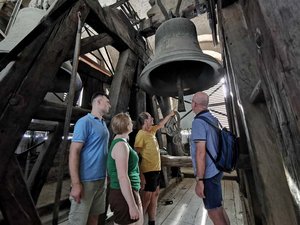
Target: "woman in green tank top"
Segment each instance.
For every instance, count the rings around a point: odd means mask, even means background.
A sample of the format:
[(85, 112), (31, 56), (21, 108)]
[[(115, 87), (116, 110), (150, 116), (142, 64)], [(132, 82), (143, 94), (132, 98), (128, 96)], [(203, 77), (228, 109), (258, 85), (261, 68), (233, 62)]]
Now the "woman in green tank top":
[(140, 185), (139, 168), (138, 163), (139, 159), (137, 153), (130, 146), (127, 141), (132, 130), (132, 122), (130, 116), (125, 113), (119, 113), (112, 118), (111, 125), (112, 130), (115, 135), (110, 147), (108, 157), (107, 163), (108, 175), (110, 179), (110, 188), (109, 201), (111, 209), (114, 214), (114, 224), (130, 224), (143, 225), (143, 211), (139, 193)]

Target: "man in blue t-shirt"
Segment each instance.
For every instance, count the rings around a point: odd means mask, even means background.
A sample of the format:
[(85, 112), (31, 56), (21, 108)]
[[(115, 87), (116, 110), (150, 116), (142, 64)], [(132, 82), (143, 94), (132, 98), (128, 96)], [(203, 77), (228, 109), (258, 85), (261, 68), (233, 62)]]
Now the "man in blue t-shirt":
[(192, 125), (191, 144), (191, 154), (195, 178), (196, 176), (196, 184), (195, 191), (198, 196), (203, 199), (204, 204), (210, 218), (213, 221), (214, 225), (230, 225), (229, 219), (227, 214), (222, 206), (222, 194), (221, 181), (223, 174), (216, 167), (214, 163), (206, 152), (206, 148), (210, 151), (211, 155), (216, 158), (218, 150), (218, 135), (216, 130), (211, 127), (208, 123), (201, 119), (195, 118), (200, 115), (208, 119), (218, 127), (218, 119), (212, 115), (208, 109), (209, 98), (208, 95), (202, 92), (197, 92), (192, 99), (192, 109), (196, 116), (193, 121)]
[(99, 215), (105, 212), (106, 184), (106, 165), (108, 150), (109, 133), (105, 121), (103, 120), (103, 116), (108, 113), (111, 106), (107, 95), (98, 91), (91, 98), (92, 112), (79, 119), (75, 125), (72, 142), (70, 147), (69, 160), (69, 167), (71, 179), (71, 184), (72, 188), (70, 193), (71, 207), (69, 215), (69, 224), (74, 225), (97, 225)]

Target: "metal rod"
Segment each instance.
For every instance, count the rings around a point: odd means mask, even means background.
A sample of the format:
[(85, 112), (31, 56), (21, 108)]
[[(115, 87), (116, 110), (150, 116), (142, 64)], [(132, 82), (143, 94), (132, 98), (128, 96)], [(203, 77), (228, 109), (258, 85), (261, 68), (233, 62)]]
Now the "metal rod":
[(57, 225), (58, 223), (58, 219), (60, 202), (64, 172), (64, 164), (66, 155), (66, 151), (68, 143), (69, 129), (70, 125), (73, 106), (73, 103), (75, 94), (76, 78), (79, 58), (80, 50), (81, 32), (82, 28), (81, 13), (79, 12), (77, 13), (78, 19), (78, 24), (75, 44), (75, 48), (73, 58), (72, 73), (70, 83), (69, 94), (67, 102), (67, 106), (65, 118), (64, 131), (63, 141), (62, 141), (60, 154), (59, 169), (58, 173), (55, 200), (53, 212), (53, 218), (52, 223), (53, 225)]
[(227, 117), (227, 114), (221, 112), (216, 110), (210, 109), (209, 110), (213, 112), (221, 115)]
[(0, 30), (0, 33), (3, 38), (6, 38), (6, 36), (2, 30)]
[(54, 95), (55, 96), (62, 102), (64, 102), (64, 100), (58, 95), (54, 92), (52, 92)]
[(45, 143), (45, 140), (41, 141), (40, 143), (36, 144), (33, 146), (32, 146), (24, 151), (23, 153), (27, 152), (35, 148), (36, 148)]
[(185, 115), (180, 118), (180, 120), (181, 120), (191, 113), (192, 111), (192, 109), (188, 111)]
[(211, 96), (223, 86), (223, 83), (221, 83), (213, 92), (209, 94), (209, 98)]
[(4, 33), (6, 36), (7, 34), (14, 22), (19, 11), (20, 7), (22, 3), (22, 0), (18, 0), (16, 3), (10, 18)]

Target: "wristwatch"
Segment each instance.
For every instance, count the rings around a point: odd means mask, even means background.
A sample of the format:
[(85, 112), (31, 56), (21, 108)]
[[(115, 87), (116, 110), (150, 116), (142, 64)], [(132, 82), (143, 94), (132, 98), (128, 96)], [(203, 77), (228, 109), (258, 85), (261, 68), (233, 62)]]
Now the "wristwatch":
[(197, 176), (195, 178), (197, 183), (199, 181), (204, 181), (205, 179), (206, 178), (201, 178)]

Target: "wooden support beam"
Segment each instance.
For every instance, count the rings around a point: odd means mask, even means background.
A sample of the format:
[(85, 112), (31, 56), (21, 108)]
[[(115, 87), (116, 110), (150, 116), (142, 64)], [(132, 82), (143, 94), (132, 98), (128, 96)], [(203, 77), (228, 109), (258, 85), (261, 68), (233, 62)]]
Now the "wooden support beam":
[(77, 28), (77, 13), (81, 12), (82, 19), (84, 20), (88, 10), (83, 1), (77, 1), (71, 10), (64, 13), (60, 12), (59, 20), (53, 26), (48, 28), (31, 43), (22, 53), (19, 60), (14, 64), (14, 69), (7, 74), (8, 79), (14, 79), (14, 77), (21, 77), (17, 85), (12, 85), (14, 88), (5, 95), (1, 94), (0, 96), (12, 96), (5, 108), (1, 108), (0, 127), (0, 144), (1, 148), (0, 155), (1, 160), (0, 169), (0, 180), (2, 179), (12, 155), (23, 135), (29, 125), (34, 113), (44, 98), (49, 88), (53, 83), (57, 72), (60, 66), (64, 61), (66, 55), (75, 39)]
[(44, 122), (40, 121), (34, 121), (36, 122), (31, 122), (28, 128), (27, 129), (27, 130), (34, 131), (47, 131), (51, 132), (55, 131), (58, 124), (59, 123), (47, 121)]
[(190, 156), (177, 156), (165, 155), (161, 155), (161, 162), (162, 166), (171, 167), (192, 167), (192, 160)]
[(158, 26), (158, 24), (154, 25), (152, 21), (152, 18), (148, 18), (150, 19), (145, 19), (141, 20), (140, 25), (139, 23), (140, 27), (140, 34), (146, 38), (151, 36), (154, 35)]
[(97, 35), (85, 38), (84, 37), (81, 41), (80, 55), (86, 54), (87, 53), (101, 48), (109, 45), (113, 45), (114, 41), (113, 38), (106, 33), (102, 33)]
[(38, 199), (39, 196), (43, 186), (46, 182), (48, 173), (53, 165), (54, 160), (57, 152), (58, 152), (61, 141), (62, 143), (63, 129), (63, 123), (59, 123), (56, 127), (56, 130), (52, 133), (48, 135), (48, 139), (46, 140), (44, 149), (40, 153), (31, 171), (27, 181), (27, 184), (34, 202), (37, 203)]
[(111, 84), (113, 78), (100, 70), (93, 67), (89, 64), (82, 60), (80, 60), (78, 66), (78, 71), (79, 73), (90, 77), (98, 80), (102, 82), (107, 84)]
[[(147, 13), (150, 18), (144, 19), (140, 21), (139, 26), (139, 33), (145, 37), (148, 37), (154, 34), (156, 30), (161, 24), (167, 20), (173, 15), (176, 17), (183, 17), (189, 19), (191, 19), (197, 16), (195, 6), (196, 1), (192, 0), (187, 0), (183, 1), (149, 1), (151, 8)], [(211, 33), (210, 28), (207, 33), (198, 32), (201, 34), (207, 34)], [(209, 28), (207, 22), (200, 26), (206, 26)], [(207, 15), (203, 15), (204, 21), (205, 21)], [(199, 5), (200, 8), (200, 2)]]
[(87, 23), (95, 30), (99, 33), (105, 32), (113, 38), (115, 42), (113, 45), (116, 48), (121, 52), (129, 48), (146, 64), (149, 60), (149, 56), (146, 53), (146, 46), (144, 41), (138, 33), (133, 27), (127, 17), (119, 10), (112, 8), (108, 7), (102, 8), (98, 2), (93, 0), (86, 0), (87, 4), (91, 9), (92, 11), (87, 19)]
[(252, 167), (251, 168), (251, 163), (250, 156), (247, 154), (239, 154), (236, 167), (238, 169), (251, 169)]
[(42, 224), (39, 217), (38, 213), (35, 209), (35, 205), (31, 197), (18, 162), (14, 155), (11, 159), (6, 171), (6, 173), (0, 183), (0, 205), (1, 211), (7, 223), (11, 225), (30, 225), (35, 224), (37, 225)]
[[(101, 48), (109, 45), (113, 45), (114, 41), (112, 37), (105, 33), (103, 33), (93, 36), (84, 38), (81, 40), (80, 55), (84, 55), (85, 54)], [(72, 59), (73, 55), (73, 49), (71, 49), (67, 55), (66, 57), (66, 61)]]
[[(14, 94), (16, 89), (21, 85), (23, 80), (26, 76), (26, 72), (30, 70), (31, 65), (28, 61), (32, 61), (36, 58), (47, 41), (47, 40), (50, 35), (54, 25), (61, 17), (61, 16), (52, 22), (50, 18), (46, 19), (42, 22), (22, 41), (15, 47), (18, 51), (14, 54), (14, 49), (0, 61), (0, 69), (3, 77), (0, 82), (0, 96), (5, 96), (0, 103), (0, 112), (3, 112), (5, 108), (11, 105), (20, 103), (16, 97), (12, 98), (13, 94)], [(17, 53), (25, 48), (27, 49), (23, 51), (17, 63), (13, 61), (8, 64), (7, 60), (11, 58), (17, 56), (9, 56)], [(27, 37), (32, 35), (32, 33), (38, 37), (35, 37), (30, 40), (32, 42), (31, 45)], [(42, 31), (40, 29), (43, 31), (43, 35), (37, 33)], [(50, 24), (45, 28), (46, 24)], [(17, 66), (21, 64), (23, 66)], [(5, 66), (5, 69), (1, 68)], [(42, 28), (38, 29), (39, 27), (43, 27)]]
[(139, 89), (136, 93), (136, 101), (135, 99), (136, 105), (136, 111), (137, 117), (141, 112), (145, 112), (146, 110), (146, 93), (141, 89)]
[(273, 127), (276, 132), (276, 138), (278, 149), (281, 154), (284, 170), (296, 209), (297, 221), (300, 225), (300, 172), (300, 138), (300, 103), (299, 99), (300, 93), (300, 81), (299, 77), (300, 71), (300, 41), (299, 37), (300, 33), (299, 27), (300, 19), (300, 2), (296, 0), (291, 0), (283, 2), (274, 0), (263, 2), (256, 0), (243, 5), (243, 10), (248, 27), (252, 38), (256, 45), (257, 53), (256, 61), (261, 75), (262, 86)]
[[(142, 112), (146, 111), (146, 93), (137, 86), (137, 81), (138, 77), (142, 71), (144, 67), (144, 63), (140, 60), (138, 60), (138, 64), (137, 67), (136, 72), (131, 90), (131, 94), (129, 106), (129, 112), (131, 116), (132, 119), (137, 120), (138, 115)], [(137, 130), (137, 126), (135, 126), (136, 128)]]
[(118, 1), (108, 7), (115, 8), (116, 8), (120, 6), (129, 1), (130, 0), (120, 0)]
[[(146, 96), (148, 103), (149, 109), (147, 109), (147, 110), (154, 119), (154, 124), (158, 124), (160, 120), (159, 113), (159, 107), (158, 103), (157, 98), (156, 96), (151, 96), (147, 94)], [(156, 134), (158, 144), (160, 149), (162, 149), (164, 146), (162, 137), (161, 130), (158, 130)]]
[[(249, 97), (262, 74), (256, 61), (257, 53), (255, 52), (256, 44), (249, 33), (249, 27), (245, 22), (244, 12), (238, 3), (228, 6), (220, 11), (220, 23), (223, 37), (222, 41), (225, 49), (225, 65), (229, 70), (227, 79), (231, 89), (238, 102), (235, 102), (234, 109), (241, 120), (245, 131), (248, 145), (249, 153), (254, 180), (248, 180), (248, 183), (255, 183), (255, 190), (248, 188), (247, 198), (254, 198), (248, 202), (253, 204), (251, 209), (260, 209), (256, 215), (256, 220), (263, 224), (297, 224), (295, 210), (284, 172), (285, 170), (283, 166), (280, 154), (280, 149), (274, 142), (276, 135), (271, 123), (271, 117), (265, 104), (253, 104), (249, 101)], [(255, 14), (260, 11), (258, 4), (252, 11), (250, 21), (260, 16)], [(252, 1), (248, 4), (257, 4), (257, 1)], [(274, 58), (269, 55), (269, 59)], [(259, 20), (263, 23), (264, 19)], [(245, 177), (247, 180), (252, 178)], [(243, 106), (239, 108), (238, 104)]]
[[(21, 41), (7, 54), (6, 54), (4, 58), (1, 59), (0, 64), (0, 71), (4, 69), (8, 63), (15, 60), (20, 52), (26, 47), (30, 45), (41, 33), (45, 34), (44, 37), (48, 37), (46, 33), (44, 33), (45, 31), (49, 30), (49, 27), (53, 26), (66, 10), (76, 3), (72, 0), (64, 0), (57, 2), (57, 3), (47, 15), (47, 17), (43, 18), (41, 22)], [(37, 47), (41, 45), (45, 42), (40, 39), (39, 45), (35, 46)]]
[(137, 55), (129, 49), (128, 49), (120, 53), (119, 59), (117, 64), (115, 73), (114, 78), (111, 85), (110, 92), (110, 96), (111, 108), (110, 112), (111, 116), (112, 116), (120, 112), (127, 112), (130, 98), (131, 89), (133, 84), (134, 76), (136, 71), (138, 60)]
[[(67, 106), (62, 104), (45, 101), (43, 101), (43, 102), (34, 113), (33, 118), (36, 119), (51, 121), (55, 121), (62, 122), (65, 120), (66, 107)], [(75, 122), (80, 118), (90, 112), (90, 110), (83, 109), (78, 107), (74, 107), (72, 111), (72, 115), (71, 122)]]
[(82, 78), (82, 80), (85, 84), (83, 91), (82, 98), (82, 107), (86, 108), (87, 109), (91, 109), (91, 98), (94, 93), (99, 91), (101, 92), (105, 92), (104, 89), (105, 84), (99, 80), (93, 79), (92, 77), (88, 77), (83, 75)]

